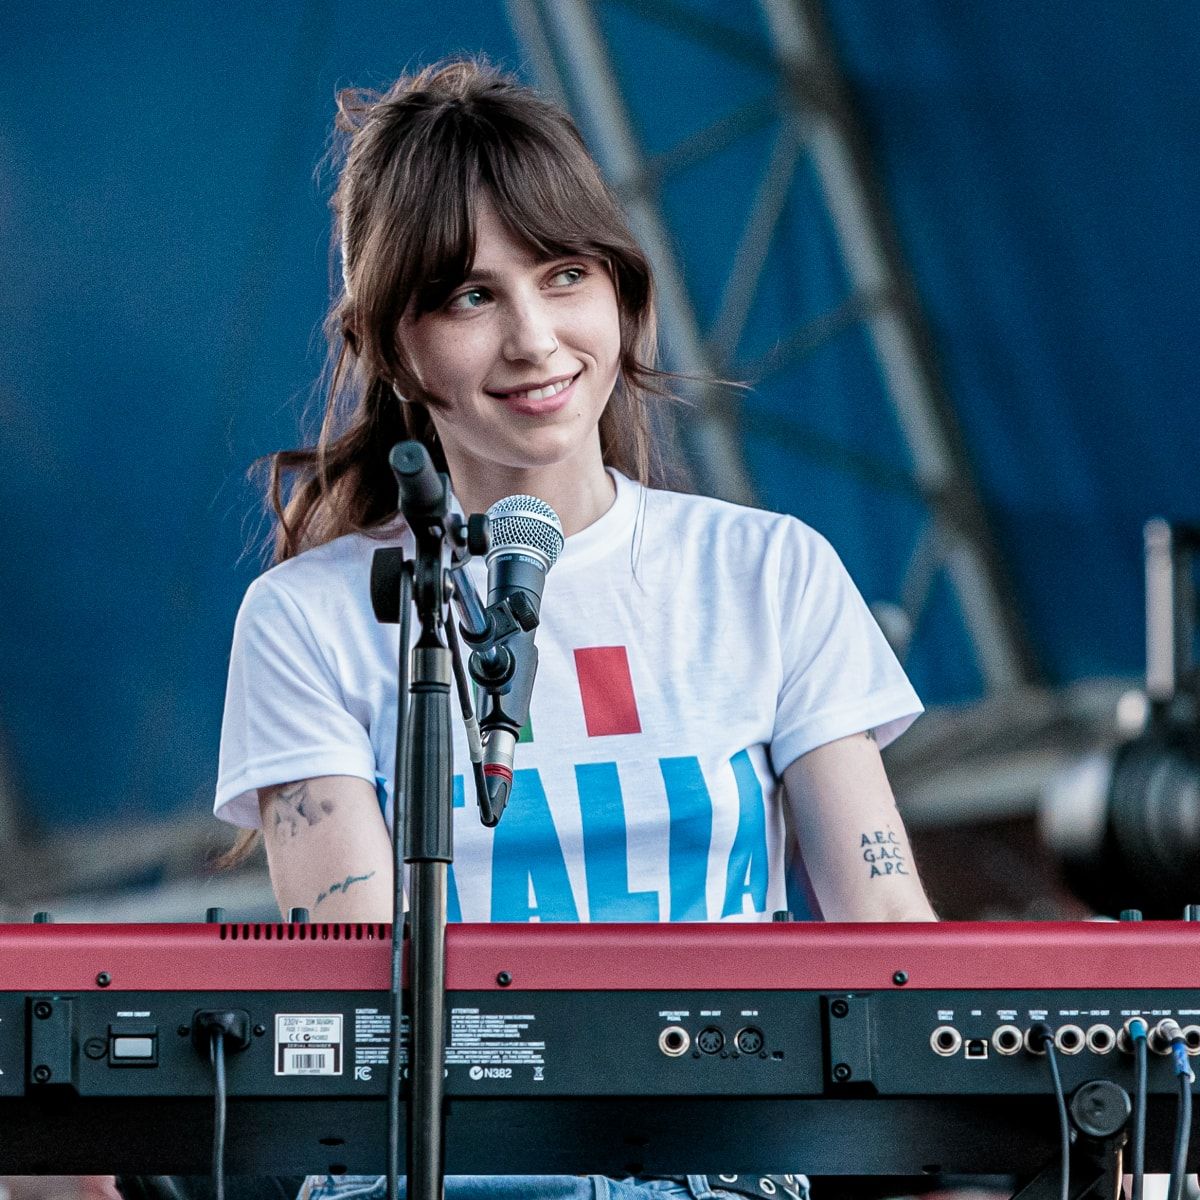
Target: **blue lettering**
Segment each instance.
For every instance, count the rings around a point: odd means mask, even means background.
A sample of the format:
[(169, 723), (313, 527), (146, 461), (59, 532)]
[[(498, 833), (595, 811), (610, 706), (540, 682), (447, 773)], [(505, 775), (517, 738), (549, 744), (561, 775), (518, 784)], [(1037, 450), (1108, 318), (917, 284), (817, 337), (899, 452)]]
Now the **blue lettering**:
[(784, 878), (788, 909), (797, 921), (818, 919), (819, 908), (816, 904), (810, 881), (799, 848), (793, 845), (791, 857), (785, 865), (785, 874)]
[(739, 822), (729, 859), (723, 917), (742, 913), (744, 897), (749, 894), (754, 911), (762, 913), (766, 908), (769, 868), (769, 860), (766, 839), (766, 823), (761, 785), (755, 772), (747, 750), (742, 750), (730, 760), (734, 773), (739, 799)]
[(712, 802), (696, 756), (660, 759), (670, 816), (669, 847), (670, 921), (704, 921), (707, 917), (706, 880), (712, 830)]
[(653, 922), (659, 920), (659, 898), (655, 891), (631, 893), (628, 886), (627, 832), (625, 812), (616, 763), (578, 764), (575, 769), (581, 812), (585, 868), (588, 890), (590, 919), (594, 921)]
[[(498, 922), (527, 922), (536, 918), (542, 921), (578, 921), (578, 916), (561, 847), (539, 773), (533, 769), (514, 771), (513, 788), (509, 803), (493, 837), (491, 920)], [(535, 900), (530, 901), (531, 884)]]
[[(457, 887), (453, 863), (448, 865), (447, 878), (447, 921), (460, 923), (463, 919), (460, 900)], [(453, 809), (465, 808), (464, 777), (456, 774), (453, 778)]]

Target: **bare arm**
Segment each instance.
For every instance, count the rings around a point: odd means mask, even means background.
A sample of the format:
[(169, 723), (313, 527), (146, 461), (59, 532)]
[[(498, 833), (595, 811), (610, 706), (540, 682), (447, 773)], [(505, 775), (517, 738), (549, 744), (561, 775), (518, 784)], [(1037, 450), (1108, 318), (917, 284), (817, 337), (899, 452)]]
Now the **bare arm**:
[(806, 869), (824, 919), (834, 921), (885, 921), (936, 920), (916, 872), (911, 847), (896, 805), (875, 740), (870, 734), (859, 734), (817, 748), (792, 763), (784, 772), (785, 789)]
[(276, 898), (283, 914), (291, 907), (307, 907), (312, 921), (353, 922), (389, 922), (392, 915), (392, 871), (390, 839), (373, 786), (361, 778), (328, 775), (258, 790), (260, 811), (270, 874)]

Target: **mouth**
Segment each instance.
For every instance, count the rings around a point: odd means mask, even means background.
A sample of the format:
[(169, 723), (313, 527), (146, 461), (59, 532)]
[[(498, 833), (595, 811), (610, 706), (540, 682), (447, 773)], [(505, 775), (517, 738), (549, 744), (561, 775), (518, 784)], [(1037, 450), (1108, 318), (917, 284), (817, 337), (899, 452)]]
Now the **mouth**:
[(549, 400), (563, 393), (572, 385), (582, 372), (561, 376), (547, 381), (526, 383), (510, 389), (487, 389), (487, 394), (502, 400), (512, 402), (536, 402)]

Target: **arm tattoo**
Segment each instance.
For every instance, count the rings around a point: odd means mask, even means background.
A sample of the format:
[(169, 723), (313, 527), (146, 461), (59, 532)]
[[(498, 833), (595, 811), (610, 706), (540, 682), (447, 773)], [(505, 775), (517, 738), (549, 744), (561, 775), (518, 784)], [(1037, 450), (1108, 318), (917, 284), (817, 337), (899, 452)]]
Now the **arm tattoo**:
[(340, 892), (344, 894), (353, 884), (369, 880), (377, 872), (373, 870), (363, 875), (349, 875), (344, 880), (331, 884), (327, 890), (323, 891), (318, 895), (314, 904), (314, 908), (330, 896)]
[(280, 786), (272, 795), (270, 806), (272, 831), (277, 838), (284, 841), (295, 839), (306, 827), (315, 826), (325, 816), (332, 814), (336, 805), (329, 799), (318, 799), (310, 794), (309, 781), (304, 780)]
[(910, 876), (904, 849), (895, 831), (889, 828), (884, 830), (867, 831), (860, 834), (860, 847), (863, 861), (869, 866), (869, 879), (891, 876)]
[(867, 739), (873, 742), (877, 742), (877, 738), (874, 729), (869, 729), (863, 732), (863, 736)]

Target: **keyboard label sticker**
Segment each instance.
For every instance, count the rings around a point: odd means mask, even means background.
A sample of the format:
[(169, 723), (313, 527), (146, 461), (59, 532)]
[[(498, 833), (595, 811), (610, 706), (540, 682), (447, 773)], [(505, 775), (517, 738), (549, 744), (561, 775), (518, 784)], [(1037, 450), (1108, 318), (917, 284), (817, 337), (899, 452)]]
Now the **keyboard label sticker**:
[(275, 1024), (275, 1074), (288, 1076), (341, 1075), (343, 1056), (343, 1018), (341, 1014), (277, 1014)]
[[(389, 1012), (378, 1007), (357, 1007), (355, 1011), (354, 1024), (354, 1081), (369, 1084), (378, 1074), (385, 1077), (389, 1058), (391, 1021)], [(408, 1060), (409, 1020), (407, 1015), (401, 1015), (402, 1043), (400, 1054), (401, 1067), (406, 1067)]]
[(529, 1013), (491, 1013), (468, 1007), (454, 1007), (450, 1015), (450, 1042), (446, 1057), (447, 1067), (467, 1066), (469, 1078), (475, 1081), (525, 1079), (545, 1083), (545, 1042), (537, 1037), (535, 1014)]

